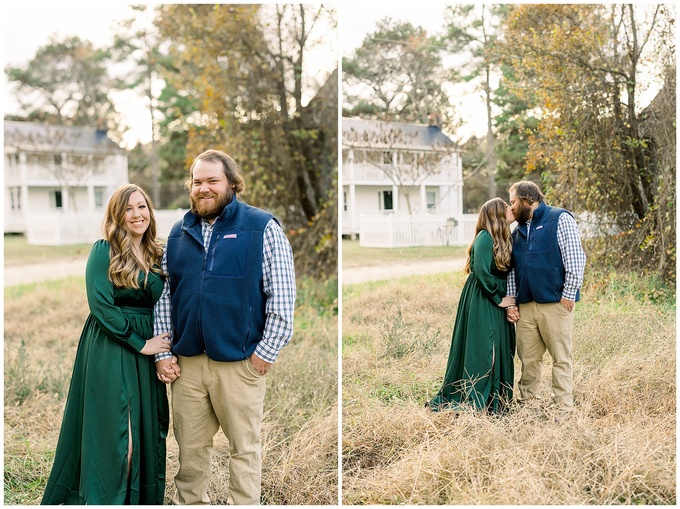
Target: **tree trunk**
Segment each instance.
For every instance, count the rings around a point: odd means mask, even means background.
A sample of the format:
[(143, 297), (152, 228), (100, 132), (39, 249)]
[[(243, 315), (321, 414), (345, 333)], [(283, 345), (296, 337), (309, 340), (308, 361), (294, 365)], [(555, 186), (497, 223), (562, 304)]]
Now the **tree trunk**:
[(495, 140), (492, 128), (491, 97), (490, 74), (490, 69), (488, 65), (485, 68), (486, 79), (485, 84), (486, 107), (487, 113), (487, 138), (486, 153), (488, 174), (489, 192), (489, 199), (495, 198), (497, 193), (496, 184), (497, 161), (495, 151)]

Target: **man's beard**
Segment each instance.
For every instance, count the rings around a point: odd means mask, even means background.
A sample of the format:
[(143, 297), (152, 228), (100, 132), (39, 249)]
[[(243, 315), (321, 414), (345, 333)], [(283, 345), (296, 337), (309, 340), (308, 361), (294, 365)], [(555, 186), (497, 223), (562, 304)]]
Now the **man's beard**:
[(202, 203), (201, 197), (208, 196), (215, 193), (205, 193), (196, 197), (190, 195), (191, 212), (206, 220), (210, 220), (220, 216), (225, 207), (232, 201), (233, 193), (229, 190), (221, 195), (216, 195), (216, 199), (212, 206), (208, 206)]
[(524, 224), (531, 219), (532, 215), (532, 211), (531, 206), (525, 204), (520, 202), (518, 207), (517, 213), (515, 218), (518, 224), (520, 225)]

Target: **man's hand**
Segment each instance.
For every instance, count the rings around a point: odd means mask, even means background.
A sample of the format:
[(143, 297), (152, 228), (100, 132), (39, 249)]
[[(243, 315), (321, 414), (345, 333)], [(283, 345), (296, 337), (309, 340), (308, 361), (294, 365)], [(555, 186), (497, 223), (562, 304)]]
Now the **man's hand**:
[(177, 357), (173, 355), (172, 359), (163, 359), (154, 363), (156, 364), (157, 378), (163, 382), (169, 384), (175, 381), (180, 375), (181, 369), (177, 361)]
[(567, 311), (571, 313), (574, 309), (575, 303), (574, 301), (563, 298), (561, 298), (560, 303)]
[(507, 320), (512, 323), (516, 323), (519, 319), (520, 317), (519, 308), (515, 306), (511, 306), (507, 308), (506, 309)]
[(272, 364), (263, 360), (258, 357), (253, 353), (250, 358), (250, 361), (255, 369), (262, 375), (266, 375), (270, 369)]

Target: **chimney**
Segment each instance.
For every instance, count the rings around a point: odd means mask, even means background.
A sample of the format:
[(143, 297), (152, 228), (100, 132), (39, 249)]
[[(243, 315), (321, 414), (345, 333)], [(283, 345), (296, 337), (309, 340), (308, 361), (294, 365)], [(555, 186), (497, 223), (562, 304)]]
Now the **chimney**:
[(442, 115), (439, 113), (430, 113), (428, 117), (428, 123), (429, 127), (436, 127), (440, 129), (441, 131), (442, 123)]

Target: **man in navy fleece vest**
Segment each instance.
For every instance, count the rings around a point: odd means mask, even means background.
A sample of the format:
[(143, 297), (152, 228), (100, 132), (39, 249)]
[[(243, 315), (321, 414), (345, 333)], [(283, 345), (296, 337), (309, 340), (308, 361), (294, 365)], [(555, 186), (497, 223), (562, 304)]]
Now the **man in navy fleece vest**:
[(230, 444), (229, 478), (230, 502), (237, 505), (259, 505), (261, 489), (261, 451), (260, 436), (266, 375), (281, 350), (292, 337), (296, 290), (292, 250), (277, 220), (269, 213), (240, 202), (236, 195), (243, 191), (244, 183), (233, 159), (222, 151), (208, 150), (197, 157), (191, 167), (187, 186), (190, 191), (191, 210), (173, 226), (166, 245), (162, 267), (168, 278), (162, 295), (154, 310), (154, 330), (173, 331), (172, 354), (155, 356), (159, 379), (172, 383), (173, 430), (179, 447), (179, 471), (175, 477), (176, 493), (172, 504), (209, 504), (208, 487), (210, 479), (213, 437), (221, 426)]
[(553, 402), (559, 410), (570, 412), (573, 406), (572, 359), (572, 340), (575, 302), (578, 301), (583, 280), (586, 257), (581, 245), (578, 227), (572, 214), (566, 210), (546, 205), (543, 195), (537, 185), (529, 181), (522, 181), (511, 185), (509, 192), (510, 205), (518, 225), (513, 234), (513, 269), (508, 276), (507, 294), (515, 297), (519, 309), (508, 309), (508, 320), (516, 321), (517, 349), (522, 367), (518, 390), (520, 403), (536, 397), (540, 383), (543, 365), (542, 358), (547, 348), (553, 360), (552, 377)]

